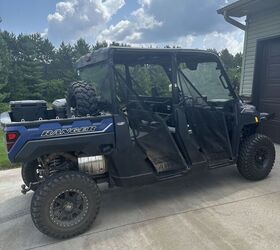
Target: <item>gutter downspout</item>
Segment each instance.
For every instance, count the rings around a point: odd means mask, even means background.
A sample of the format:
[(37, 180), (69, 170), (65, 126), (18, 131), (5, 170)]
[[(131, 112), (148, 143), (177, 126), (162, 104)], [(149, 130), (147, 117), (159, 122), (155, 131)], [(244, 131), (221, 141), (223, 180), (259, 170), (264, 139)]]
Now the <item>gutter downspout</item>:
[(244, 31), (246, 31), (246, 25), (243, 24), (234, 19), (228, 15), (227, 11), (224, 11), (223, 14), (225, 20), (229, 23), (235, 26)]

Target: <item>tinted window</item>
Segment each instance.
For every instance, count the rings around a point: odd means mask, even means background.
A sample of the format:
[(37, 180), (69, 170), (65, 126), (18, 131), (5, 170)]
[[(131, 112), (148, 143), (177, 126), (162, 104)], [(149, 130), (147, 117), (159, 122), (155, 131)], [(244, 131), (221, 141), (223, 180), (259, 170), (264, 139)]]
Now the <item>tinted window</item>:
[[(233, 98), (230, 95), (230, 91), (226, 87), (225, 82), (227, 82), (223, 78), (222, 73), (218, 66), (216, 62), (202, 62), (191, 67), (186, 63), (180, 63), (179, 68), (182, 73), (194, 86), (198, 90), (201, 95), (206, 96), (208, 100), (220, 99), (221, 100), (228, 100)], [(182, 85), (184, 92), (187, 92), (186, 85)]]

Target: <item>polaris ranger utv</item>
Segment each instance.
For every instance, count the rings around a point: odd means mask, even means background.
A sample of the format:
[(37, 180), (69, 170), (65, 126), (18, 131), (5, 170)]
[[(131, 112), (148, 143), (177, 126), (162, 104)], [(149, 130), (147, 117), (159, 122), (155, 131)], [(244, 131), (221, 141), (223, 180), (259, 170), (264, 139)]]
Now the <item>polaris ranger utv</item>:
[(267, 136), (257, 133), (258, 126), (268, 118), (268, 114), (257, 112), (255, 107), (244, 103), (236, 93), (218, 57), (210, 52), (178, 49), (142, 49), (111, 47), (98, 50), (81, 58), (77, 63), (77, 68), (81, 81), (73, 83), (69, 88), (66, 99), (54, 101), (53, 109), (47, 109), (45, 101), (17, 101), (11, 103), (11, 112), (1, 114), (1, 123), (5, 131), (9, 159), (13, 162), (22, 162), (22, 176), (25, 183), (22, 188), (23, 194), (31, 189), (35, 191), (31, 204), (31, 216), (36, 227), (42, 232), (52, 237), (67, 238), (85, 232), (94, 221), (99, 211), (101, 195), (97, 184), (106, 182), (111, 187), (141, 185), (178, 177), (200, 169), (213, 169), (232, 165), (236, 165), (241, 175), (249, 180), (261, 180), (268, 176), (274, 164), (275, 152), (273, 143)]

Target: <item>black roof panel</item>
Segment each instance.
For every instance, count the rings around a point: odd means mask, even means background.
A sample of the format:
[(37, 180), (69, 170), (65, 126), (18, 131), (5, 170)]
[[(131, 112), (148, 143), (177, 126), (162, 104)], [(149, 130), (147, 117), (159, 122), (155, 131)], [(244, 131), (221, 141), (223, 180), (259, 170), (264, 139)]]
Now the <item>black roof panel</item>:
[(89, 65), (97, 63), (108, 60), (114, 54), (147, 54), (172, 54), (185, 53), (192, 54), (194, 53), (206, 55), (213, 55), (217, 56), (215, 54), (209, 51), (193, 49), (168, 48), (142, 48), (122, 47), (106, 47), (108, 48), (103, 48), (99, 49), (80, 58), (76, 63), (76, 67), (79, 68), (85, 67)]

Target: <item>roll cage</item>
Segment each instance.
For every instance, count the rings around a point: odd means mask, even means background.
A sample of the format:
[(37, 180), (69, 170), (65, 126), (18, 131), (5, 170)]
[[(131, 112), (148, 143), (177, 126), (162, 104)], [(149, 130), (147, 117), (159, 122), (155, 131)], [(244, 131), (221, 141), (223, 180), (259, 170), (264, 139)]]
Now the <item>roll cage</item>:
[[(149, 49), (113, 47), (104, 48), (87, 55), (77, 61), (76, 66), (80, 74), (84, 69), (89, 68), (102, 63), (108, 65), (108, 69), (106, 79), (110, 83), (110, 87), (111, 101), (110, 99), (111, 112), (115, 113), (119, 113), (117, 94), (117, 82), (120, 76), (120, 70), (115, 67), (118, 65), (131, 66), (145, 64), (156, 64), (162, 66), (170, 82), (170, 86), (172, 90), (172, 103), (174, 104), (178, 103), (182, 100), (178, 92), (182, 88), (178, 75), (182, 76), (197, 95), (197, 97), (203, 100), (203, 96), (186, 75), (183, 75), (177, 64), (183, 57), (188, 58), (188, 61), (197, 63), (204, 62), (215, 62), (221, 73), (221, 77), (225, 80), (221, 80), (224, 87), (227, 88), (233, 99), (239, 99), (234, 90), (220, 60), (217, 55), (211, 52), (198, 50), (174, 49)], [(132, 88), (131, 84), (133, 82), (137, 84), (135, 80), (131, 76), (129, 70), (124, 68), (122, 78), (126, 85), (126, 88)], [(134, 89), (133, 91), (135, 96), (140, 96), (143, 94), (138, 92)], [(137, 89), (141, 92), (141, 87)]]

